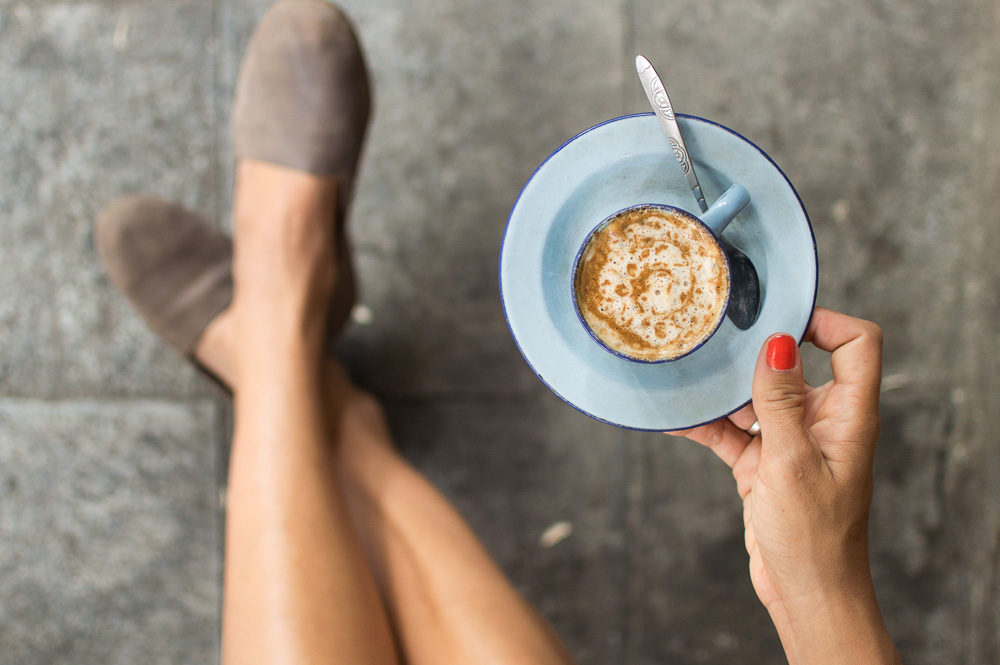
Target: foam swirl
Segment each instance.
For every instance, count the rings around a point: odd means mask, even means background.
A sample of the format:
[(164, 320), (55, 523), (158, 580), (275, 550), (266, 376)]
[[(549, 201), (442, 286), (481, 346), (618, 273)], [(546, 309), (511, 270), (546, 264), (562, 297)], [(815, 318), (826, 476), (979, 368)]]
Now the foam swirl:
[(578, 307), (585, 322), (598, 339), (615, 352), (637, 360), (652, 361), (670, 360), (687, 354), (713, 333), (724, 315), (729, 293), (728, 264), (717, 241), (699, 221), (683, 212), (654, 206), (639, 206), (619, 213), (593, 234), (583, 251), (576, 270), (574, 286)]

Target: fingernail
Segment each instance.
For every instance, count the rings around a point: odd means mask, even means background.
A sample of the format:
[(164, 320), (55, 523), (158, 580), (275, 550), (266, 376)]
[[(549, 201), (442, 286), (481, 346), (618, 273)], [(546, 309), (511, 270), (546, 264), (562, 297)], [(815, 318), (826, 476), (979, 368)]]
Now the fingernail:
[(792, 369), (795, 365), (796, 361), (796, 344), (794, 339), (790, 335), (782, 334), (769, 339), (766, 357), (768, 366), (773, 370), (780, 371), (784, 371)]

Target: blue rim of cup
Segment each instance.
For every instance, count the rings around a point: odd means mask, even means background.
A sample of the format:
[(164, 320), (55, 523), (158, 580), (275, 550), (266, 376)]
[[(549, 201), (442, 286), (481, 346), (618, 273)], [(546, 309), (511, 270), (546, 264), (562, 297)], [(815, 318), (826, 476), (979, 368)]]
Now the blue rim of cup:
[[(721, 326), (729, 306), (732, 290), (732, 274), (728, 256), (718, 236), (703, 221), (693, 214), (676, 206), (656, 203), (643, 203), (630, 206), (608, 216), (590, 231), (578, 251), (575, 259), (570, 286), (572, 300), (577, 319), (590, 336), (595, 341), (604, 349), (615, 356), (628, 361), (643, 364), (659, 364), (679, 360), (695, 352), (711, 339)], [(717, 319), (711, 331), (689, 350), (675, 357), (653, 360), (637, 359), (611, 348), (596, 334), (586, 322), (580, 310), (575, 287), (582, 256), (594, 236), (622, 213), (642, 208), (651, 208), (678, 212), (695, 222), (712, 237), (724, 261), (729, 279), (729, 285), (721, 315)]]
[[(549, 161), (570, 144), (582, 136), (605, 125), (635, 117), (654, 116), (654, 112), (644, 112), (615, 117), (596, 124), (580, 132), (566, 141), (538, 165), (522, 187), (509, 214), (502, 239), (497, 270), (498, 282), (504, 319), (509, 333), (522, 357), (536, 377), (554, 394), (565, 403), (577, 411), (599, 422), (623, 429), (645, 432), (658, 432), (663, 433), (689, 430), (712, 423), (732, 415), (751, 404), (752, 399), (717, 417), (706, 421), (674, 429), (632, 427), (616, 423), (588, 412), (567, 399), (540, 375), (528, 359), (514, 334), (503, 298), (503, 284), (502, 280), (503, 252), (512, 216), (526, 189), (538, 173)], [(726, 126), (699, 116), (677, 113), (674, 117), (690, 119), (712, 125), (737, 137), (757, 150), (785, 180), (803, 212), (812, 241), (814, 262), (817, 276), (819, 272), (819, 264), (815, 233), (807, 210), (804, 205), (798, 192), (786, 174), (768, 154), (755, 143), (736, 131)], [(802, 334), (796, 342), (801, 345), (810, 326), (818, 295), (818, 282), (814, 289), (812, 306)]]

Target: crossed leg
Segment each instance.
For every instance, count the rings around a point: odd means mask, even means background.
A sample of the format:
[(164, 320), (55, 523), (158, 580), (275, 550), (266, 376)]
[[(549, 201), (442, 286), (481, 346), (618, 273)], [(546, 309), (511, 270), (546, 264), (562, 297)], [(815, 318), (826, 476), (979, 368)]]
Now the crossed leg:
[(225, 662), (309, 662), (322, 658), (351, 663), (516, 663), (520, 665), (570, 663), (570, 656), (550, 626), (511, 585), (468, 526), (446, 499), (394, 450), (382, 410), (374, 398), (353, 386), (337, 361), (322, 358), (326, 305), (335, 277), (331, 213), (336, 205), (336, 184), (328, 180), (266, 164), (244, 161), (238, 166), (233, 304), (209, 325), (196, 348), (196, 358), (235, 390), (236, 419), (230, 479), (223, 641)]

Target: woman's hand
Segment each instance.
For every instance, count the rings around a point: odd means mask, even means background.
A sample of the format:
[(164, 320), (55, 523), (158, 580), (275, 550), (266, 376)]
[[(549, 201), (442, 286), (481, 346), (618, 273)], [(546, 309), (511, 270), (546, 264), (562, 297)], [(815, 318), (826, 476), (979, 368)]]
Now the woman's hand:
[[(791, 663), (896, 663), (899, 658), (884, 626), (874, 594), (868, 559), (868, 518), (873, 486), (872, 466), (879, 429), (878, 401), (881, 376), (881, 331), (875, 324), (817, 307), (804, 340), (829, 353), (834, 379), (817, 389), (805, 386), (799, 350), (792, 336), (781, 334), (770, 337), (761, 352), (754, 376), (753, 405), (724, 420), (684, 432), (677, 432), (709, 447), (732, 468), (744, 506), (745, 539), (754, 588), (773, 619)], [(761, 433), (753, 437), (743, 430), (758, 419)]]

